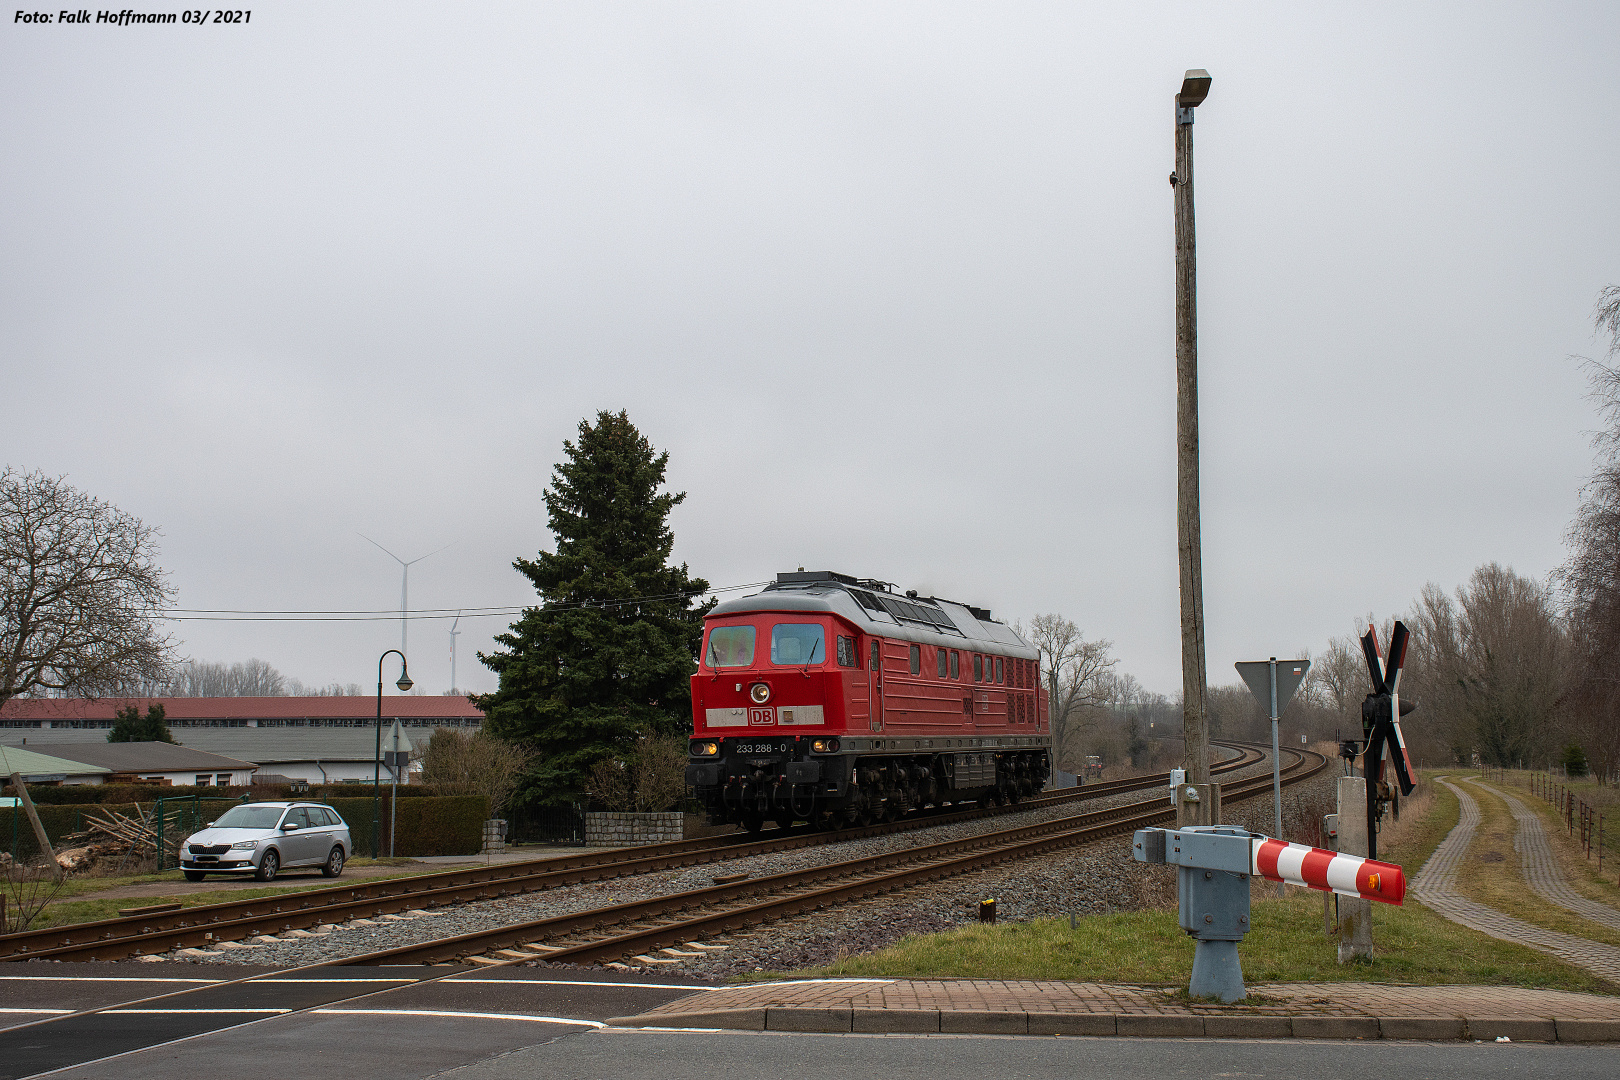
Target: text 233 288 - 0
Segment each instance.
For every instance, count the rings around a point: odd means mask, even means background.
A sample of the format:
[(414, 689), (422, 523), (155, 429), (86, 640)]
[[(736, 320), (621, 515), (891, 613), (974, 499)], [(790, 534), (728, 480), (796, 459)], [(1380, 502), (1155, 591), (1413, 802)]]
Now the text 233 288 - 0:
[(754, 754), (768, 754), (791, 751), (792, 745), (790, 741), (745, 741), (734, 744), (733, 749), (735, 753), (743, 755)]

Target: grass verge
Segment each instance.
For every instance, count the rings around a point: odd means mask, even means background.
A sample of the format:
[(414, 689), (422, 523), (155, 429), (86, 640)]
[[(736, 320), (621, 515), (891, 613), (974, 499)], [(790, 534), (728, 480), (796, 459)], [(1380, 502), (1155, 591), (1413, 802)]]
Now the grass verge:
[[(1335, 939), (1324, 935), (1322, 894), (1296, 888), (1279, 899), (1268, 885), (1254, 890), (1251, 914), (1254, 930), (1239, 947), (1247, 982), (1383, 982), (1428, 985), (1461, 984), (1507, 985), (1619, 994), (1620, 989), (1580, 969), (1520, 945), (1499, 941), (1456, 924), (1412, 899), (1401, 907), (1373, 904), (1375, 953), (1370, 961), (1339, 965)], [(1072, 931), (1065, 919), (988, 926), (976, 925), (942, 933), (909, 937), (884, 950), (794, 974), (805, 977), (851, 977), (1037, 979), (1184, 986), (1191, 969), (1195, 942), (1178, 928), (1175, 910), (1151, 910), (1083, 918)], [(1401, 864), (1412, 877), (1457, 821), (1458, 800), (1445, 789), (1435, 785), (1423, 813), (1403, 812), (1402, 821), (1381, 834), (1382, 857)]]

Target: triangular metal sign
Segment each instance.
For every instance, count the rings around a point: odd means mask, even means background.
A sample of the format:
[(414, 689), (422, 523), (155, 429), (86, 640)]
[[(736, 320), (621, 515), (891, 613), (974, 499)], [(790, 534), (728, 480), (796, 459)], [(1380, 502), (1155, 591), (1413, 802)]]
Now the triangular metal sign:
[(412, 742), (404, 732), (401, 722), (396, 719), (393, 723), (391, 731), (385, 738), (385, 748), (389, 750), (408, 754), (412, 749)]
[(1267, 715), (1271, 716), (1271, 671), (1274, 663), (1276, 672), (1276, 715), (1280, 716), (1304, 680), (1310, 667), (1310, 660), (1271, 660), (1252, 662), (1238, 662), (1234, 666)]

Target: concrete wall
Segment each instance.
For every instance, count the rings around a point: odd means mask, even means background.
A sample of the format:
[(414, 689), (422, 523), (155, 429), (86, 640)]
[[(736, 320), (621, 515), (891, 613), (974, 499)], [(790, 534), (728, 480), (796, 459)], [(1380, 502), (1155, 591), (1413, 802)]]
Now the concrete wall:
[(616, 847), (677, 841), (684, 838), (684, 816), (681, 812), (651, 813), (593, 812), (585, 814), (585, 846)]

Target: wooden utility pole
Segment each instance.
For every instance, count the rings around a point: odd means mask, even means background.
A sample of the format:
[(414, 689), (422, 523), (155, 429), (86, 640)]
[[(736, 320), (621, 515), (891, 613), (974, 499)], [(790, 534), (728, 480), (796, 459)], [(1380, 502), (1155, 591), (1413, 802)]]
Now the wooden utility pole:
[(65, 874), (56, 858), (50, 841), (27, 790), (21, 774), (15, 771), (9, 775), (11, 783), (34, 831), (41, 855), (50, 869), (54, 880), (60, 882)]
[(1196, 106), (1206, 98), (1211, 79), (1206, 70), (1187, 70), (1181, 91), (1176, 97), (1175, 170), (1170, 179), (1174, 189), (1176, 262), (1178, 538), (1183, 682), (1185, 757), (1188, 783), (1204, 785), (1211, 781), (1206, 719), (1207, 680), (1201, 571), (1195, 241), (1193, 185), (1193, 119)]

